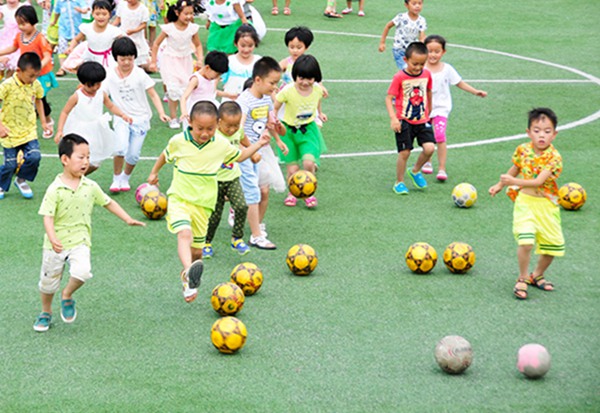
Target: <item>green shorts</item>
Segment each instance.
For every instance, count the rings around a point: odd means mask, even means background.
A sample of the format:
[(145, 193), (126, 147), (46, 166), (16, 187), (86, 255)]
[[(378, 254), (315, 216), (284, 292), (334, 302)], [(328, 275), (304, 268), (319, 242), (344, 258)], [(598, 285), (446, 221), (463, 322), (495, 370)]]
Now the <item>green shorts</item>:
[(206, 208), (189, 203), (175, 196), (169, 196), (168, 201), (168, 210), (166, 218), (168, 229), (171, 233), (177, 233), (185, 229), (191, 230), (193, 238), (191, 247), (199, 249), (205, 247), (205, 242), (209, 219), (212, 211)]
[(314, 121), (299, 128), (292, 127), (284, 123), (287, 130), (287, 134), (281, 137), (282, 141), (286, 144), (289, 150), (287, 156), (278, 150), (279, 156), (284, 163), (289, 164), (299, 163), (303, 161), (312, 161), (319, 165), (321, 152), (321, 142), (323, 139), (320, 129)]
[(213, 22), (209, 25), (209, 31), (207, 41), (207, 51), (212, 51), (214, 50), (223, 52), (227, 54), (232, 54), (237, 53), (237, 48), (234, 42), (235, 34), (237, 30), (242, 24), (241, 18), (235, 22), (226, 26), (221, 26)]

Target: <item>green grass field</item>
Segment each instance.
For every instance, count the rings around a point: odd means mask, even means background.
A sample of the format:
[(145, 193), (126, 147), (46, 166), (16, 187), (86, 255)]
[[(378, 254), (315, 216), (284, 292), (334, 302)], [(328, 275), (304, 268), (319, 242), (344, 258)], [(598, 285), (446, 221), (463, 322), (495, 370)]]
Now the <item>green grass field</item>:
[[(92, 258), (94, 278), (76, 294), (79, 317), (72, 326), (62, 323), (55, 299), (53, 327), (45, 334), (34, 333), (31, 326), (40, 309), (37, 285), (40, 269), (43, 226), (37, 211), (46, 187), (61, 169), (53, 141), (41, 141), (44, 157), (31, 201), (23, 200), (13, 188), (0, 203), (0, 229), (2, 236), (0, 311), (0, 412), (600, 412), (600, 280), (597, 276), (599, 235), (598, 181), (600, 76), (600, 49), (597, 41), (600, 6), (597, 1), (425, 1), (424, 12), (431, 33), (443, 34), (450, 43), (445, 61), (453, 64), (466, 81), (490, 93), (484, 100), (453, 89), (454, 107), (448, 128), (449, 144), (474, 144), (449, 150), (449, 181), (442, 185), (429, 178), (430, 188), (400, 198), (391, 191), (395, 175), (395, 146), (383, 100), (395, 68), (391, 52), (377, 53), (378, 38), (386, 22), (404, 7), (401, 1), (368, 0), (364, 19), (353, 14), (337, 21), (322, 16), (325, 0), (292, 1), (293, 16), (270, 16), (270, 2), (255, 0), (270, 30), (256, 53), (281, 59), (287, 55), (282, 34), (292, 25), (305, 24), (316, 32), (311, 52), (319, 59), (330, 94), (323, 107), (330, 120), (323, 129), (330, 155), (391, 151), (380, 155), (325, 158), (319, 171), (319, 207), (313, 212), (300, 205), (292, 209), (283, 206), (284, 194), (273, 194), (267, 217), (269, 236), (279, 247), (273, 252), (254, 250), (242, 260), (257, 263), (266, 275), (260, 293), (247, 299), (239, 317), (248, 327), (247, 345), (235, 356), (222, 355), (210, 344), (209, 329), (218, 316), (209, 305), (210, 292), (241, 260), (229, 247), (229, 229), (224, 218), (214, 243), (215, 258), (207, 262), (198, 300), (188, 305), (182, 299), (175, 237), (167, 232), (165, 222), (149, 222), (146, 228), (131, 228), (103, 209), (95, 210)], [(491, 139), (524, 133), (527, 109), (547, 105), (557, 112), (562, 129), (555, 142), (565, 164), (559, 183), (578, 182), (588, 190), (588, 203), (578, 212), (561, 212), (568, 254), (554, 262), (547, 276), (557, 287), (553, 294), (531, 289), (529, 300), (520, 303), (511, 293), (517, 274), (516, 247), (511, 234), (512, 204), (504, 194), (491, 199), (486, 191), (510, 165), (512, 151), (525, 138), (486, 144)], [(463, 276), (449, 274), (440, 260), (431, 275), (419, 276), (408, 271), (403, 257), (408, 246), (417, 241), (430, 242), (440, 255), (451, 241), (471, 243), (478, 257), (473, 271)], [(437, 341), (452, 333), (470, 340), (475, 354), (472, 366), (461, 376), (448, 376), (437, 367), (432, 353)], [(542, 380), (526, 380), (516, 369), (517, 349), (527, 343), (542, 343), (552, 354), (552, 369)], [(298, 242), (311, 244), (319, 253), (319, 266), (310, 277), (294, 277), (285, 266), (286, 249)], [(449, 196), (454, 185), (467, 181), (479, 190), (479, 202), (468, 211), (454, 207)], [(155, 119), (142, 156), (156, 157), (173, 133)], [(56, 116), (77, 84), (70, 75), (49, 95)], [(132, 216), (143, 219), (132, 193), (113, 196)], [(108, 162), (91, 177), (107, 190), (113, 175)], [(141, 161), (132, 180), (134, 187), (145, 181), (154, 161)], [(172, 171), (167, 166), (161, 173), (162, 188), (167, 189)], [(505, 55), (469, 49), (464, 46), (509, 53)]]

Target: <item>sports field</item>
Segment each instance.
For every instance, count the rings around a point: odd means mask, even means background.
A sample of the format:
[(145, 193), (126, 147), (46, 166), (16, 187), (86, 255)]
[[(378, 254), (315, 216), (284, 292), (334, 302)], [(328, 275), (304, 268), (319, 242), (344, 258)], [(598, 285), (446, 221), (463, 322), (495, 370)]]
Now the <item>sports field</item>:
[[(322, 128), (330, 152), (319, 170), (318, 208), (283, 207), (284, 194), (273, 194), (266, 220), (270, 239), (278, 245), (276, 252), (254, 250), (242, 259), (229, 248), (230, 231), (224, 218), (214, 243), (215, 257), (207, 263), (199, 298), (189, 305), (182, 299), (175, 237), (167, 232), (165, 221), (149, 222), (147, 228), (129, 227), (104, 209), (95, 210), (92, 256), (94, 278), (76, 294), (78, 318), (71, 326), (61, 322), (56, 299), (52, 329), (36, 334), (31, 327), (40, 309), (37, 287), (44, 229), (37, 211), (46, 187), (61, 170), (53, 141), (40, 141), (44, 156), (31, 201), (23, 200), (13, 188), (0, 203), (1, 254), (0, 259), (0, 412), (600, 412), (600, 280), (599, 276), (600, 214), (598, 209), (600, 141), (600, 54), (598, 20), (600, 5), (596, 0), (462, 1), (426, 0), (422, 14), (428, 21), (428, 34), (439, 33), (450, 41), (444, 61), (453, 64), (466, 81), (490, 94), (484, 100), (454, 88), (454, 109), (449, 120), (449, 181), (440, 185), (429, 175), (429, 188), (401, 197), (391, 192), (395, 177), (395, 145), (383, 99), (395, 70), (389, 39), (386, 53), (376, 51), (383, 26), (398, 12), (406, 10), (400, 0), (367, 0), (364, 18), (353, 14), (337, 21), (322, 16), (325, 0), (293, 0), (291, 16), (271, 16), (268, 0), (255, 0), (255, 5), (263, 14), (270, 30), (256, 53), (281, 59), (288, 55), (282, 36), (289, 27), (303, 23), (316, 33), (310, 52), (319, 59), (330, 95), (322, 107), (331, 120)], [(514, 148), (525, 140), (526, 112), (534, 106), (551, 106), (559, 117), (560, 132), (554, 143), (564, 159), (564, 170), (558, 183), (577, 182), (587, 189), (588, 203), (578, 212), (561, 211), (568, 254), (554, 262), (547, 275), (557, 288), (550, 293), (531, 288), (528, 301), (520, 302), (511, 294), (517, 274), (516, 247), (512, 237), (512, 203), (503, 193), (492, 199), (486, 192), (508, 168)], [(247, 345), (235, 356), (222, 355), (210, 344), (209, 329), (218, 316), (208, 302), (213, 286), (228, 279), (232, 267), (245, 260), (255, 262), (265, 272), (265, 283), (258, 294), (247, 298), (239, 317), (248, 327)], [(453, 240), (470, 243), (478, 256), (476, 265), (466, 276), (451, 275), (440, 260), (431, 275), (419, 276), (408, 271), (403, 256), (410, 244), (419, 241), (431, 243), (440, 255)], [(432, 353), (437, 341), (449, 333), (463, 336), (473, 345), (474, 363), (462, 376), (448, 376), (437, 367)], [(552, 355), (552, 370), (540, 381), (527, 380), (515, 369), (517, 350), (526, 343), (542, 343)], [(131, 186), (142, 183), (173, 132), (155, 119)], [(291, 276), (285, 264), (286, 249), (299, 242), (311, 244), (319, 254), (319, 266), (310, 277)], [(453, 206), (450, 195), (453, 186), (468, 181), (480, 191), (477, 204), (467, 211)], [(55, 117), (77, 84), (70, 75), (50, 95)], [(113, 196), (134, 218), (143, 219), (132, 193)], [(108, 162), (91, 176), (107, 191), (113, 174)], [(167, 189), (172, 170), (166, 166), (160, 174), (162, 189)]]

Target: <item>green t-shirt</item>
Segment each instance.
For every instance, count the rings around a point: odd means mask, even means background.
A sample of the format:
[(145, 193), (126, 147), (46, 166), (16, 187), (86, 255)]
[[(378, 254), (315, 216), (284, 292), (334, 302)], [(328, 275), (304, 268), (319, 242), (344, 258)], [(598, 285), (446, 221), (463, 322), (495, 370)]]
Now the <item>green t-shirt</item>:
[[(223, 163), (220, 168), (217, 174), (217, 180), (221, 182), (231, 181), (241, 176), (241, 171), (237, 162), (233, 162), (229, 163)], [(218, 130), (215, 135), (228, 139), (235, 148), (239, 148), (240, 142), (244, 136), (244, 130), (240, 127), (237, 132), (230, 136), (227, 136)]]
[(308, 124), (314, 121), (319, 103), (323, 96), (323, 91), (320, 86), (314, 85), (311, 93), (307, 96), (301, 96), (294, 84), (287, 84), (276, 96), (276, 100), (285, 104), (285, 108), (283, 120), (286, 124), (295, 127)]

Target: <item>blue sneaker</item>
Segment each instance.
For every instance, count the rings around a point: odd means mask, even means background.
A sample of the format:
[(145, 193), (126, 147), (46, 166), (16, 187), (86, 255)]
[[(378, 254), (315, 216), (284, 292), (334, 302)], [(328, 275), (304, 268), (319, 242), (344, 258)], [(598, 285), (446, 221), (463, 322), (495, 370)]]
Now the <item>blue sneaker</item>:
[(397, 194), (402, 194), (404, 195), (409, 193), (408, 189), (404, 183), (405, 182), (397, 182), (393, 187), (393, 191)]
[(234, 238), (231, 244), (231, 248), (235, 251), (236, 251), (241, 255), (245, 255), (250, 252), (249, 251), (250, 249), (248, 245), (240, 238)]
[(1, 187), (0, 190), (0, 200), (4, 199), (5, 197), (5, 193), (3, 189)]
[(61, 316), (62, 320), (66, 323), (70, 323), (74, 322), (77, 316), (77, 312), (75, 306), (75, 300), (71, 299), (65, 299), (61, 301)]
[(48, 330), (49, 329), (52, 317), (50, 313), (44, 312), (42, 312), (36, 319), (35, 324), (34, 322), (33, 329), (36, 331), (40, 332), (44, 332)]
[(25, 199), (29, 199), (33, 198), (33, 193), (30, 187), (27, 183), (26, 181), (18, 182), (18, 179), (15, 179), (14, 184)]
[(427, 183), (421, 172), (417, 172), (415, 175), (409, 168), (408, 172), (414, 184), (417, 188), (423, 189), (427, 187)]
[(203, 258), (205, 259), (209, 259), (213, 257), (214, 253), (214, 251), (211, 244), (210, 243), (206, 243), (202, 250)]

